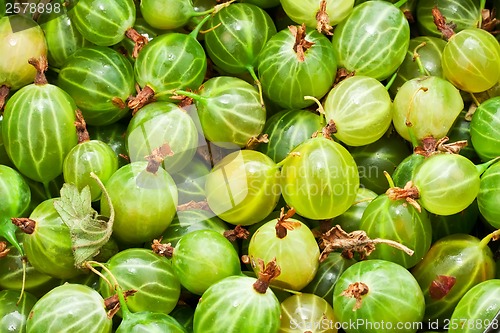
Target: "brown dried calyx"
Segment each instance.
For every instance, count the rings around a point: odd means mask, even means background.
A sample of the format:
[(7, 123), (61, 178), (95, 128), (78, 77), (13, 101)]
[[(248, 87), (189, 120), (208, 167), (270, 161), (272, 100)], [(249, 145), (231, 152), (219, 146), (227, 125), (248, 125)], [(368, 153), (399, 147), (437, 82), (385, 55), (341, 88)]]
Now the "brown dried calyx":
[(414, 152), (425, 157), (428, 157), (437, 153), (446, 153), (459, 154), (461, 149), (465, 148), (468, 144), (467, 140), (462, 140), (450, 143), (447, 143), (450, 139), (446, 136), (438, 140), (431, 136), (422, 139), (422, 145), (415, 148)]
[(250, 234), (248, 230), (244, 228), (240, 225), (237, 225), (234, 229), (228, 230), (225, 231), (223, 235), (227, 239), (231, 242), (234, 242), (239, 239), (248, 239), (248, 238)]
[(197, 210), (204, 210), (209, 211), (210, 209), (207, 201), (206, 200), (200, 201), (194, 201), (192, 200), (188, 202), (177, 206), (177, 211)]
[(362, 304), (362, 297), (369, 293), (369, 289), (367, 285), (361, 282), (357, 282), (350, 284), (347, 289), (346, 289), (339, 295), (350, 298), (355, 298), (356, 302), (352, 310), (353, 311), (355, 311), (361, 308)]
[(48, 84), (48, 82), (46, 78), (45, 73), (48, 69), (48, 61), (46, 57), (42, 55), (38, 58), (29, 58), (28, 63), (35, 67), (35, 68), (37, 72), (34, 82), (37, 85), (43, 85)]
[(150, 87), (146, 85), (142, 90), (139, 90), (137, 96), (134, 97), (130, 97), (127, 104), (129, 108), (133, 110), (131, 115), (135, 115), (139, 109), (146, 105), (147, 104), (153, 102), (155, 99), (155, 94), (154, 90)]
[(339, 68), (337, 71), (334, 83), (334, 87), (344, 80), (355, 75), (355, 71), (349, 72), (347, 69), (343, 68)]
[(305, 61), (305, 53), (308, 49), (314, 45), (314, 43), (310, 42), (305, 39), (306, 35), (306, 27), (304, 23), (300, 26), (290, 26), (288, 27), (290, 31), (295, 38), (295, 42), (293, 48), (297, 55), (297, 59), (301, 62)]
[(3, 241), (1, 241), (0, 244), (0, 259), (6, 256), (10, 251), (10, 249), (8, 247), (7, 242)]
[(391, 187), (386, 191), (386, 195), (392, 200), (405, 200), (416, 209), (420, 214), (421, 208), (417, 201), (416, 201), (419, 197), (419, 193), (418, 188), (414, 186), (412, 181), (408, 181), (404, 188), (396, 187)]
[(8, 86), (4, 85), (3, 85), (1, 86), (0, 87), (0, 112), (3, 110), (7, 97), (10, 91), (10, 89)]
[(34, 232), (36, 225), (36, 221), (33, 220), (28, 218), (11, 218), (12, 223), (18, 227), (21, 231), (27, 234), (31, 234)]
[(318, 131), (312, 134), (314, 135), (310, 136), (313, 138), (317, 137), (321, 135), (323, 137), (327, 139), (332, 139), (332, 135), (338, 132), (337, 131), (336, 125), (333, 119), (330, 119), (328, 123), (322, 128), (321, 132)]
[(269, 143), (268, 134), (262, 134), (257, 137), (253, 137), (249, 139), (245, 147), (246, 149), (253, 150), (257, 148), (261, 143)]
[(148, 164), (146, 168), (147, 171), (151, 173), (156, 174), (156, 173), (166, 157), (171, 156), (175, 153), (171, 150), (170, 146), (166, 143), (161, 146), (153, 150), (151, 154), (147, 156), (145, 156), (145, 158), (148, 162)]
[(440, 31), (445, 39), (448, 40), (455, 34), (454, 29), (456, 28), (456, 24), (449, 22), (446, 21), (446, 17), (444, 17), (437, 6), (432, 7), (432, 13), (434, 21), (434, 23), (439, 31)]
[(330, 31), (334, 29), (333, 28), (329, 23), (330, 21), (329, 16), (326, 9), (327, 5), (327, 1), (326, 0), (322, 0), (320, 4), (320, 8), (316, 15), (316, 18), (317, 24), (316, 28), (319, 33), (324, 33), (327, 35), (333, 35), (332, 31)]
[(75, 126), (77, 131), (78, 139), (78, 143), (82, 143), (85, 142), (90, 141), (90, 137), (86, 127), (86, 123), (83, 116), (82, 112), (78, 109), (75, 111), (76, 117)]
[(280, 267), (277, 265), (276, 258), (274, 258), (265, 266), (263, 259), (258, 259), (259, 272), (257, 281), (253, 285), (254, 289), (258, 292), (262, 294), (266, 293), (267, 290), (271, 282), (275, 278), (280, 275), (281, 271)]
[(409, 255), (413, 255), (414, 251), (403, 245), (392, 240), (376, 238), (377, 239), (370, 239), (367, 235), (365, 231), (360, 230), (349, 233), (345, 232), (339, 225), (337, 225), (322, 235), (320, 242), (320, 247), (323, 249), (319, 259), (320, 262), (324, 261), (328, 256), (328, 254), (337, 250), (342, 250), (342, 256), (349, 259), (352, 259), (356, 253), (360, 255), (361, 260), (366, 259), (376, 248), (376, 244), (386, 244), (402, 251)]
[(161, 239), (154, 239), (151, 247), (152, 247), (153, 252), (159, 255), (164, 257), (171, 258), (173, 255), (174, 249), (175, 248), (171, 246), (171, 242), (166, 244), (161, 243)]
[[(108, 310), (107, 314), (108, 318), (111, 318), (119, 311), (120, 307), (119, 296), (116, 294), (109, 297), (104, 300), (104, 304), (107, 311)], [(125, 299), (130, 296), (132, 296), (138, 291), (136, 290), (127, 290), (123, 292), (123, 295)]]
[(129, 28), (125, 33), (126, 37), (133, 41), (135, 43), (134, 48), (132, 53), (132, 57), (135, 59), (137, 58), (139, 53), (144, 46), (149, 42), (148, 38), (142, 35), (132, 28)]
[(497, 35), (500, 34), (500, 30), (495, 30), (497, 26), (500, 22), (496, 17), (496, 8), (491, 9), (493, 10), (487, 9), (482, 9), (481, 15), (482, 17), (481, 23), (481, 27), (480, 28), (493, 34), (493, 35)]
[(282, 239), (286, 237), (288, 232), (301, 227), (301, 223), (296, 221), (291, 221), (288, 219), (292, 218), (295, 213), (295, 208), (290, 208), (286, 213), (284, 208), (282, 208), (280, 213), (280, 217), (277, 220), (277, 222), (275, 226), (276, 234), (278, 238)]

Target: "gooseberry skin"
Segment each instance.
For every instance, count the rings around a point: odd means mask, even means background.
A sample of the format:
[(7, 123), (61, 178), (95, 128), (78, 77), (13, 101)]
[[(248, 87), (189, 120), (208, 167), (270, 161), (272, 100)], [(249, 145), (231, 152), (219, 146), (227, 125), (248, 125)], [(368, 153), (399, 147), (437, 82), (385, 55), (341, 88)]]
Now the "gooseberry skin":
[(315, 113), (305, 110), (283, 110), (269, 117), (264, 126), (263, 133), (268, 135), (268, 143), (262, 143), (258, 146), (258, 150), (270, 157), (277, 163), (281, 161), (297, 146), (311, 137), (315, 132), (319, 130), (324, 126), (322, 117)]
[(18, 170), (27, 177), (38, 182), (47, 183), (62, 173), (64, 158), (68, 153), (78, 142), (75, 124), (76, 117), (75, 112), (77, 108), (73, 99), (59, 87), (49, 84), (31, 84), (20, 89), (10, 98), (5, 106), (2, 124), (2, 134), (6, 150), (10, 158)]
[(133, 117), (128, 124), (126, 138), (126, 144), (129, 158), (131, 162), (144, 161), (144, 157), (152, 154), (154, 150), (167, 143), (173, 153), (171, 156), (166, 156), (162, 164), (163, 168), (172, 175), (182, 170), (189, 165), (195, 154), (198, 143), (198, 132), (195, 124), (193, 120), (184, 109), (175, 104), (167, 102), (153, 102), (141, 108)]
[(266, 121), (266, 110), (265, 106), (261, 104), (259, 93), (257, 89), (246, 81), (235, 77), (225, 76), (219, 76), (206, 80), (198, 92), (200, 97), (195, 99), (195, 104), (197, 108), (197, 115), (205, 138), (214, 144), (223, 148), (233, 149), (237, 147), (244, 148), (252, 138), (258, 137), (261, 133)]
[(93, 43), (100, 46), (110, 46), (116, 44), (125, 38), (126, 31), (133, 26), (136, 18), (136, 8), (133, 0), (78, 0), (68, 13), (72, 22), (80, 32), (84, 38)]
[(260, 333), (264, 332), (273, 333), (277, 333), (280, 325), (280, 304), (272, 290), (268, 289), (264, 293), (260, 293), (255, 290), (253, 285), (257, 280), (254, 278), (241, 275), (228, 277), (211, 286), (202, 296), (195, 309), (193, 329), (193, 333), (219, 333), (223, 327), (225, 333)]
[(453, 312), (450, 321), (459, 325), (450, 326), (448, 332), (453, 333), (468, 332), (466, 333), (484, 332), (490, 323), (495, 327), (499, 323), (493, 320), (495, 316), (500, 309), (500, 280), (496, 279), (492, 279), (479, 283), (468, 291), (460, 300)]
[(37, 301), (33, 307), (27, 319), (27, 333), (39, 333), (61, 331), (80, 333), (110, 333), (112, 330), (112, 320), (107, 314), (103, 299), (98, 292), (90, 287), (83, 285), (66, 283), (53, 289)]
[(176, 246), (171, 260), (173, 268), (183, 287), (192, 293), (197, 295), (201, 295), (211, 286), (226, 277), (241, 274), (240, 260), (237, 252), (229, 240), (228, 240), (217, 231), (205, 229), (193, 231), (186, 234), (180, 238)]
[[(304, 23), (308, 27), (313, 29), (317, 27), (317, 20), (316, 16), (320, 9), (320, 3), (316, 0), (308, 0), (299, 2), (292, 0), (282, 0), (281, 4), (285, 12), (289, 18), (298, 24)], [(351, 12), (354, 6), (354, 0), (335, 0), (326, 2), (326, 13), (328, 17), (328, 24), (332, 26), (336, 25), (346, 18)]]
[[(464, 103), (459, 91), (448, 81), (442, 78), (434, 76), (427, 76), (409, 80), (402, 85), (396, 95), (393, 102), (394, 107), (393, 112), (393, 123), (396, 130), (406, 141), (411, 141), (407, 122), (411, 123), (414, 134), (418, 141), (430, 136), (439, 139), (445, 136), (451, 128), (464, 107)], [(434, 111), (439, 109), (439, 113)]]
[(465, 29), (452, 36), (449, 40), (443, 51), (442, 60), (443, 73), (446, 79), (453, 83), (456, 87), (467, 92), (475, 93), (488, 90), (500, 81), (500, 45), (493, 35), (484, 30), (476, 28)]
[(196, 14), (191, 0), (145, 0), (140, 2), (140, 11), (146, 22), (154, 28), (165, 30), (171, 30), (180, 28), (187, 24), (192, 17)]
[[(0, 43), (2, 46), (2, 51), (0, 55), (0, 86), (5, 85), (11, 89), (16, 90), (32, 82), (36, 74), (36, 69), (27, 62), (31, 57), (38, 58), (41, 56), (46, 56), (48, 51), (45, 36), (42, 30), (37, 23), (27, 16), (19, 15), (10, 15), (0, 18)], [(2, 9), (5, 9), (5, 5), (1, 5)]]
[(392, 121), (392, 102), (388, 92), (382, 84), (377, 80), (368, 76), (356, 75), (342, 81), (329, 92), (324, 103), (325, 116), (327, 123), (331, 120), (335, 123), (336, 129), (334, 135), (337, 139), (350, 146), (363, 146), (374, 142), (381, 138), (388, 129)]
[(347, 18), (337, 25), (332, 40), (338, 65), (357, 75), (364, 75), (380, 80), (385, 79), (395, 72), (403, 61), (409, 44), (410, 36), (410, 30), (408, 22), (401, 10), (389, 2), (381, 1), (369, 1), (355, 6)]
[(249, 225), (259, 222), (267, 216), (276, 207), (281, 193), (279, 185), (280, 180), (278, 167), (269, 157), (260, 152), (249, 150), (241, 150), (229, 154), (216, 164), (206, 179), (205, 189), (209, 207), (215, 214), (225, 221), (232, 224)]
[(479, 173), (475, 165), (470, 160), (460, 155), (443, 153), (431, 156), (422, 162), (415, 172), (413, 181), (419, 192), (420, 197), (419, 202), (428, 212), (440, 215), (450, 215), (458, 213), (468, 207), (476, 198), (480, 189), (480, 182)]
[(100, 198), (102, 191), (96, 181), (90, 176), (93, 172), (104, 184), (118, 168), (118, 159), (111, 147), (102, 141), (96, 140), (92, 140), (78, 144), (69, 152), (64, 161), (63, 166), (63, 174), (65, 182), (73, 184), (81, 191), (85, 186), (89, 186), (91, 194), (91, 200), (95, 201)]
[(474, 114), (470, 123), (470, 138), (477, 154), (483, 161), (487, 161), (500, 155), (500, 95), (489, 99), (479, 105)]
[(294, 48), (296, 38), (287, 28), (276, 33), (267, 43), (259, 55), (258, 64), (258, 76), (262, 86), (264, 94), (272, 101), (284, 109), (301, 109), (313, 104), (313, 101), (303, 99), (306, 95), (321, 98), (330, 90), (336, 76), (337, 62), (331, 42), (323, 35), (312, 29), (306, 31), (305, 40), (314, 43), (309, 49), (304, 52), (304, 62), (299, 59)]
[(351, 206), (355, 199), (359, 185), (359, 176), (356, 164), (353, 158), (345, 148), (332, 140), (322, 137), (309, 139), (294, 149), (282, 165), (282, 195), (287, 204), (295, 209), (298, 214), (304, 217), (317, 220), (333, 218), (343, 213)]
[(314, 277), (318, 269), (320, 252), (313, 234), (309, 228), (301, 222), (292, 218), (285, 221), (295, 224), (292, 230), (287, 230), (286, 236), (282, 238), (278, 237), (276, 229), (277, 220), (275, 219), (269, 221), (263, 225), (253, 234), (248, 247), (248, 256), (255, 262), (251, 264), (256, 275), (261, 269), (255, 264), (259, 258), (268, 262), (275, 258), (277, 263), (281, 270), (280, 275), (273, 280), (273, 285), (298, 291), (305, 287)]
[(2, 290), (0, 293), (0, 332), (17, 332), (21, 333), (26, 332), (26, 323), (30, 311), (38, 299), (33, 295), (25, 291), (21, 294), (21, 292), (17, 290)]
[(481, 215), (489, 224), (495, 228), (500, 228), (500, 212), (498, 208), (500, 205), (500, 163), (497, 162), (491, 166), (482, 174), (480, 182), (480, 189), (477, 198), (478, 205)]
[[(333, 303), (334, 313), (338, 322), (346, 326), (346, 333), (385, 333), (392, 332), (396, 333), (409, 332), (415, 333), (418, 328), (414, 325), (410, 325), (404, 329), (397, 327), (399, 323), (411, 323), (420, 322), (424, 316), (425, 304), (423, 293), (415, 278), (405, 269), (400, 265), (384, 260), (374, 259), (358, 262), (348, 268), (340, 277), (334, 289)], [(350, 285), (357, 282), (365, 284), (368, 288), (368, 293), (361, 296), (361, 308), (353, 310), (357, 299), (341, 295)], [(368, 325), (360, 325), (349, 329), (349, 322), (358, 322), (363, 321), (368, 323), (385, 322), (393, 325), (385, 325), (381, 328), (377, 329)]]
[(130, 112), (125, 104), (128, 97), (135, 93), (135, 85), (133, 67), (126, 57), (109, 47), (95, 46), (77, 49), (65, 62), (58, 74), (57, 85), (64, 90), (74, 99), (77, 106), (81, 110), (87, 124), (100, 126), (111, 124), (125, 117)]
[(70, 231), (59, 215), (54, 206), (54, 202), (58, 198), (45, 200), (36, 207), (30, 215), (30, 218), (36, 222), (34, 232), (29, 235), (24, 235), (23, 240), (23, 244), (26, 255), (32, 266), (38, 271), (56, 278), (63, 279), (68, 279), (84, 273), (75, 267), (75, 261), (72, 249), (72, 243)]
[(271, 18), (268, 13), (259, 7), (251, 4), (241, 3), (235, 3), (215, 13), (207, 23), (207, 28), (208, 32), (204, 35), (207, 54), (213, 62), (216, 67), (224, 72), (232, 74), (241, 74), (253, 69), (256, 64), (258, 55), (265, 45), (269, 38), (277, 33), (276, 28)]
[[(411, 272), (420, 285), (424, 294), (426, 306), (424, 320), (445, 320), (450, 318), (457, 304), (466, 292), (479, 283), (494, 278), (495, 274), (495, 263), (491, 249), (474, 236), (463, 234), (455, 234), (442, 238), (434, 243), (421, 261), (416, 266), (412, 268)], [(437, 288), (431, 287), (439, 276), (450, 277), (454, 279), (454, 283), (450, 289), (446, 288)], [(442, 291), (444, 295), (437, 294), (435, 291)]]
[[(107, 261), (106, 266), (116, 279), (123, 290), (136, 290), (135, 296), (127, 298), (127, 303), (128, 307), (131, 312), (137, 312), (148, 311), (169, 314), (177, 304), (181, 290), (180, 282), (174, 271), (170, 260), (156, 254), (151, 250), (140, 248), (130, 248), (121, 251), (114, 255)], [(102, 277), (99, 282), (99, 291), (104, 298), (114, 295), (116, 291), (112, 290)], [(103, 272), (103, 276), (110, 280), (109, 272)], [(121, 312), (117, 313), (121, 316)]]
[[(160, 167), (156, 173), (146, 172), (147, 162), (133, 162), (120, 168), (110, 177), (105, 185), (115, 211), (115, 217), (113, 225), (113, 235), (118, 241), (129, 244), (143, 243), (161, 235), (173, 220), (178, 202), (178, 195), (176, 186), (172, 178), (165, 170)], [(110, 208), (106, 198), (101, 195), (101, 213), (105, 216), (109, 216)]]

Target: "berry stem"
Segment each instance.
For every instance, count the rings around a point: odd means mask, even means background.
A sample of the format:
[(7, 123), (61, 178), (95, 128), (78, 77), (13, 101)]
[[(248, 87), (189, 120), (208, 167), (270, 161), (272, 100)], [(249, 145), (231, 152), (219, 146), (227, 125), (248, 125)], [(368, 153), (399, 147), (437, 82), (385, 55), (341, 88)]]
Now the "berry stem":
[(408, 0), (401, 0), (395, 3), (394, 4), (395, 7), (399, 8), (405, 4)]
[(423, 42), (416, 46), (416, 47), (413, 52), (413, 61), (415, 61), (419, 69), (420, 73), (424, 76), (430, 76), (430, 74), (427, 69), (423, 66), (418, 50), (423, 47), (426, 46), (426, 42)]

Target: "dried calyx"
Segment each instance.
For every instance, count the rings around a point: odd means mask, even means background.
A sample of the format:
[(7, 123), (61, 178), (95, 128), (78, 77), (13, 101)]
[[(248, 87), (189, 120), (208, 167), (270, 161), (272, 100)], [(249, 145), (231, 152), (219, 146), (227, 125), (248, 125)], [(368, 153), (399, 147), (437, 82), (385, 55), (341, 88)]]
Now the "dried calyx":
[(8, 248), (7, 242), (3, 241), (0, 241), (0, 259), (6, 256), (11, 251)]
[(282, 208), (280, 213), (280, 217), (277, 220), (275, 227), (276, 232), (276, 236), (281, 239), (286, 237), (288, 232), (293, 230), (301, 226), (301, 223), (296, 221), (292, 221), (288, 220), (295, 214), (295, 208), (290, 208), (286, 213), (284, 208)]
[(465, 148), (468, 144), (467, 140), (462, 140), (450, 143), (448, 144), (449, 138), (446, 136), (438, 140), (431, 136), (422, 139), (422, 145), (418, 146), (414, 149), (414, 153), (421, 155), (425, 157), (428, 157), (437, 153), (446, 153), (459, 154), (461, 149)]
[(154, 239), (151, 247), (152, 247), (153, 252), (161, 256), (168, 257), (166, 258), (171, 258), (173, 255), (174, 249), (175, 248), (171, 246), (171, 242), (166, 244), (161, 243), (161, 239)]
[(257, 137), (251, 137), (248, 141), (245, 147), (247, 149), (253, 150), (257, 148), (261, 143), (269, 143), (268, 134), (262, 134)]
[(132, 57), (135, 59), (137, 58), (139, 53), (144, 46), (149, 42), (148, 38), (142, 35), (132, 28), (129, 28), (125, 33), (126, 37), (133, 41), (135, 43), (134, 48), (132, 53)]
[(320, 8), (316, 15), (316, 18), (317, 24), (316, 28), (319, 33), (324, 33), (327, 35), (333, 35), (332, 30), (334, 29), (333, 28), (329, 23), (330, 20), (327, 11), (327, 2), (326, 0), (322, 0), (320, 3)]
[(75, 126), (77, 130), (78, 139), (78, 143), (82, 143), (88, 141), (90, 141), (90, 137), (86, 127), (86, 123), (83, 117), (82, 113), (78, 108), (75, 113), (76, 117)]
[(434, 23), (439, 31), (440, 31), (445, 39), (448, 40), (455, 34), (454, 29), (456, 28), (456, 24), (449, 22), (446, 21), (446, 17), (444, 17), (436, 5), (432, 9), (432, 13), (434, 21)]
[[(107, 311), (108, 310), (107, 314), (108, 318), (111, 318), (119, 311), (120, 307), (120, 302), (118, 294), (116, 294), (109, 297), (104, 300), (104, 304)], [(128, 296), (132, 296), (138, 291), (136, 290), (127, 290), (122, 293), (125, 300)]]
[(364, 295), (368, 294), (369, 290), (368, 286), (365, 284), (361, 282), (357, 282), (350, 284), (347, 289), (346, 289), (339, 295), (350, 298), (355, 298), (356, 301), (354, 306), (352, 310), (355, 311), (361, 308), (362, 304), (362, 299)]
[(148, 162), (148, 164), (146, 168), (147, 171), (151, 173), (156, 174), (156, 173), (166, 157), (171, 156), (175, 153), (170, 149), (170, 146), (166, 143), (161, 146), (153, 150), (151, 154), (147, 156), (145, 156), (145, 158)]
[(8, 86), (4, 85), (0, 86), (0, 111), (2, 111), (4, 107), (6, 99), (10, 91), (10, 89)]
[(227, 239), (232, 242), (234, 242), (239, 239), (246, 239), (248, 238), (250, 234), (248, 230), (244, 228), (240, 225), (238, 225), (233, 229), (224, 231), (223, 236)]
[(419, 197), (419, 193), (418, 188), (414, 186), (412, 181), (408, 181), (404, 188), (396, 187), (392, 187), (387, 190), (386, 195), (392, 200), (405, 200), (416, 209), (420, 214), (421, 208), (417, 201), (416, 201)]
[(36, 225), (36, 221), (33, 220), (28, 218), (11, 218), (12, 223), (17, 226), (20, 230), (26, 234), (31, 234), (34, 232)]
[(294, 44), (293, 49), (296, 53), (298, 61), (302, 62), (305, 61), (305, 52), (314, 45), (314, 43), (306, 40), (306, 27), (304, 23), (300, 26), (290, 26), (288, 27), (295, 39), (295, 43)]
[(266, 266), (262, 259), (258, 259), (259, 272), (257, 281), (253, 285), (254, 289), (258, 292), (262, 294), (266, 293), (267, 290), (272, 280), (279, 276), (281, 272), (280, 268), (277, 264), (275, 257), (274, 259), (270, 261)]
[(138, 93), (135, 97), (131, 97), (129, 98), (127, 106), (131, 109), (133, 110), (131, 115), (135, 115), (139, 109), (146, 105), (147, 104), (153, 102), (155, 99), (155, 94), (154, 90), (150, 87), (146, 85), (143, 89), (138, 91)]
[(367, 235), (365, 231), (360, 230), (347, 233), (338, 224), (321, 236), (320, 242), (320, 247), (322, 248), (322, 252), (320, 255), (320, 262), (324, 261), (328, 256), (328, 254), (337, 250), (342, 250), (342, 256), (349, 259), (352, 259), (356, 253), (359, 254), (361, 260), (366, 259), (376, 248), (376, 244), (385, 244), (400, 250), (411, 256), (414, 252), (414, 251), (399, 243), (391, 240), (378, 238), (374, 239), (370, 239)]

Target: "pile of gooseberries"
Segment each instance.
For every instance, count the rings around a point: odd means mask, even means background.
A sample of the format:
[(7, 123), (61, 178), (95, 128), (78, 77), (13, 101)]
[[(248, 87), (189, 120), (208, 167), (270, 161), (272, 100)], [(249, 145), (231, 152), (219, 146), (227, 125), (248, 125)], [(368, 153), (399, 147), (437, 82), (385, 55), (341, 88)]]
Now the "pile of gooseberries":
[(25, 2), (0, 0), (0, 332), (54, 333), (59, 332), (131, 333), (135, 332), (222, 333), (335, 332), (347, 333), (492, 332), (500, 330), (500, 249), (496, 241), (500, 236), (500, 0), (64, 0)]

